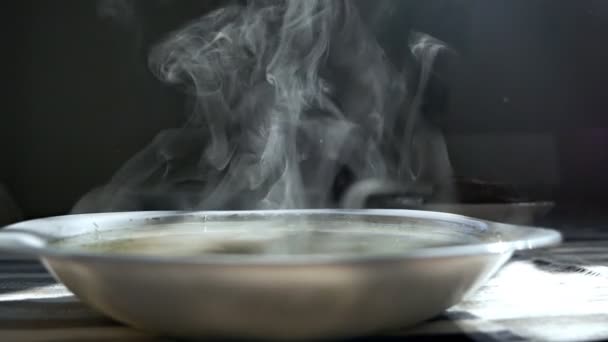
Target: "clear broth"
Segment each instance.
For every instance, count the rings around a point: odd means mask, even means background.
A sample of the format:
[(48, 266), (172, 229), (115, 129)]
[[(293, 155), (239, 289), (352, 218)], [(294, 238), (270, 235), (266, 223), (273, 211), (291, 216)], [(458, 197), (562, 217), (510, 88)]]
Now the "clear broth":
[(361, 222), (318, 222), (298, 221), (294, 222), (266, 220), (248, 221), (186, 222), (143, 226), (94, 232), (64, 239), (52, 243), (53, 247), (64, 249), (100, 253), (173, 256), (192, 256), (210, 254), (290, 255), (317, 255), (321, 254), (342, 255), (370, 255), (402, 253), (412, 249), (476, 243), (481, 242), (478, 238), (455, 229)]

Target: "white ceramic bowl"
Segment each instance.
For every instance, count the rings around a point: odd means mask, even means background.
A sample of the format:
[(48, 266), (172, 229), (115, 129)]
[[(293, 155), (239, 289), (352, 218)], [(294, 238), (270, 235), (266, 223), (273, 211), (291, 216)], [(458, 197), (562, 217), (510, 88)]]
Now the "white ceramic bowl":
[[(116, 320), (143, 330), (164, 335), (184, 337), (225, 337), (300, 340), (359, 336), (412, 325), (435, 316), (473, 292), (498, 270), (511, 256), (515, 250), (542, 247), (560, 243), (561, 237), (557, 231), (495, 223), (451, 214), (422, 211), (395, 210), (293, 210), (287, 211), (195, 212), (136, 212), (74, 215), (25, 221), (0, 230), (0, 249), (38, 256), (53, 275), (85, 303)], [(196, 232), (192, 239), (224, 239), (223, 234), (238, 236), (244, 241), (258, 238), (277, 241), (269, 250), (231, 253), (230, 249), (192, 256), (192, 242), (176, 248), (176, 235)], [(86, 243), (103, 243), (116, 238), (133, 238), (134, 243), (109, 252), (85, 246)], [(162, 235), (170, 249), (138, 251), (137, 243), (151, 237), (158, 240)], [(240, 228), (243, 234), (234, 235)]]

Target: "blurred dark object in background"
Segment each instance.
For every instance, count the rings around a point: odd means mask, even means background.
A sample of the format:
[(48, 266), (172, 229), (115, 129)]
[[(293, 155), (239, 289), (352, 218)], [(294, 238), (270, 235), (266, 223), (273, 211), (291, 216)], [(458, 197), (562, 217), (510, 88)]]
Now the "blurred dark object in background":
[(20, 221), (24, 218), (23, 217), (21, 210), (18, 206), (9, 192), (8, 188), (4, 184), (0, 183), (0, 227), (6, 225)]

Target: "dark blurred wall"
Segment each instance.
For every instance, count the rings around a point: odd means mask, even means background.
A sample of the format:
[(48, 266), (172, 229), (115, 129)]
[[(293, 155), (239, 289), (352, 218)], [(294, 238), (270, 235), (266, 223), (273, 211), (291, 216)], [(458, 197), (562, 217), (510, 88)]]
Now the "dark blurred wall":
[(473, 147), (470, 143), (454, 153), (460, 156), (458, 163), (471, 171), (471, 165), (480, 165), (477, 169), (512, 182), (517, 181), (533, 183), (557, 183), (555, 194), (561, 201), (605, 201), (608, 193), (608, 115), (608, 90), (606, 83), (608, 68), (608, 2), (601, 0), (563, 1), (539, 0), (494, 0), (490, 1), (473, 1), (470, 13), (471, 21), (455, 72), (450, 109), (445, 127), (454, 137), (454, 141), (463, 136), (471, 142), (478, 136)]
[(146, 57), (135, 53), (133, 46), (138, 43), (129, 30), (99, 19), (95, 1), (23, 1), (14, 5), (13, 13), (19, 13), (16, 17), (20, 30), (16, 32), (20, 70), (13, 76), (15, 86), (11, 109), (3, 109), (3, 124), (10, 125), (13, 136), (10, 143), (12, 176), (9, 184), (21, 205), (30, 216), (47, 215), (65, 212), (87, 190), (106, 181), (116, 168), (150, 140), (159, 129), (178, 125), (181, 112), (180, 104), (153, 79), (146, 69)]
[[(392, 36), (381, 38), (385, 44), (403, 44), (409, 28), (427, 32), (447, 41), (458, 53), (458, 58), (450, 63), (446, 76), (449, 87), (449, 105), (443, 121), (457, 174), (533, 184), (546, 178), (558, 197), (603, 200), (608, 190), (607, 130), (605, 77), (608, 73), (608, 2), (601, 0), (560, 1), (552, 0), (421, 0), (401, 2), (398, 19), (392, 26)], [(29, 217), (64, 213), (86, 191), (106, 181), (118, 167), (144, 145), (161, 129), (179, 125), (185, 111), (183, 97), (155, 81), (147, 69), (146, 51), (148, 46), (170, 30), (215, 4), (209, 1), (144, 1), (137, 16), (118, 24), (99, 17), (96, 2), (78, 0), (30, 1), (3, 3), (5, 88), (0, 120), (1, 133), (0, 180), (7, 182)]]
[[(0, 6), (0, 34), (2, 38), (2, 52), (0, 56), (0, 62), (3, 67), (1, 80), (2, 88), (2, 107), (0, 111), (0, 182), (6, 186), (13, 185), (15, 179), (15, 167), (17, 152), (17, 145), (16, 140), (20, 133), (16, 130), (19, 111), (27, 110), (23, 95), (24, 89), (23, 75), (26, 68), (23, 58), (24, 42), (27, 38), (28, 26), (22, 19), (25, 13), (20, 3), (11, 3), (3, 2)], [(8, 187), (6, 191), (12, 191)]]

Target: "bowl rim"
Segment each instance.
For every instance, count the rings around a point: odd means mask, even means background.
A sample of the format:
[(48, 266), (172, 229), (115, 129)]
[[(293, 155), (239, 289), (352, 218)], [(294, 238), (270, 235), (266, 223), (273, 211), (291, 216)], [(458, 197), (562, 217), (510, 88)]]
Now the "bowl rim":
[[(0, 230), (0, 251), (44, 258), (57, 258), (84, 261), (107, 262), (129, 262), (163, 264), (180, 264), (250, 266), (305, 266), (315, 264), (355, 264), (375, 262), (401, 262), (412, 259), (445, 258), (464, 256), (511, 253), (515, 251), (549, 247), (559, 244), (562, 240), (562, 234), (553, 229), (514, 225), (467, 217), (461, 215), (441, 212), (399, 209), (287, 209), (283, 210), (204, 211), (142, 211), (78, 214), (55, 216), (24, 221), (9, 225)], [(499, 233), (520, 233), (521, 238), (511, 238), (503, 241), (411, 249), (400, 253), (356, 255), (350, 254), (253, 255), (223, 254), (208, 254), (196, 256), (174, 256), (144, 255), (120, 253), (92, 252), (55, 248), (48, 245), (48, 237), (31, 231), (36, 230), (51, 233), (62, 223), (73, 223), (81, 220), (88, 223), (99, 224), (105, 222), (127, 222), (145, 220), (158, 220), (163, 218), (197, 216), (212, 217), (254, 215), (266, 216), (277, 215), (331, 215), (374, 216), (399, 218), (403, 217), (427, 220), (443, 221), (470, 226), (482, 231), (490, 229)]]

